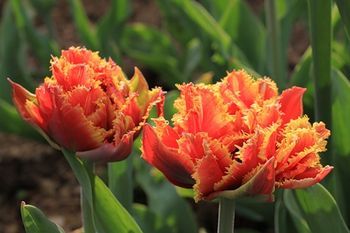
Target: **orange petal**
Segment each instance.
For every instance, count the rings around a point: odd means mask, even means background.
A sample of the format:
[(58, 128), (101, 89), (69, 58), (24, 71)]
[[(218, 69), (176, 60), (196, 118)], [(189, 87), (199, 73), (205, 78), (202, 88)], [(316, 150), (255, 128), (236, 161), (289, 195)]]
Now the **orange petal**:
[(177, 86), (181, 92), (180, 98), (176, 100), (174, 106), (178, 109), (178, 113), (173, 116), (173, 120), (176, 126), (181, 128), (186, 132), (194, 134), (198, 132), (207, 132), (210, 137), (216, 138), (224, 136), (227, 134), (231, 134), (234, 126), (233, 116), (228, 113), (227, 106), (222, 101), (216, 93), (216, 91), (213, 86), (207, 86), (200, 84), (195, 85), (191, 83)]
[(83, 151), (93, 149), (99, 147), (103, 143), (106, 132), (103, 128), (95, 127), (92, 122), (88, 120), (84, 114), (82, 107), (78, 106), (73, 106), (68, 102), (67, 97), (61, 93), (57, 88), (53, 88), (53, 100), (54, 106), (51, 118), (49, 119), (48, 126), (49, 135), (54, 139), (54, 141), (66, 148), (75, 151)]
[(143, 129), (142, 148), (142, 157), (149, 163), (157, 168), (175, 185), (187, 188), (192, 187), (194, 181), (191, 176), (194, 166), (190, 158), (185, 155), (179, 155), (177, 151), (173, 148), (170, 148), (161, 143), (155, 131), (150, 125), (146, 124)]
[(278, 95), (278, 89), (275, 82), (268, 78), (263, 78), (265, 79), (260, 79), (256, 80), (258, 86), (259, 98), (260, 98), (265, 101), (266, 100), (272, 99), (277, 97)]
[(135, 132), (131, 132), (133, 133), (126, 134), (123, 136), (119, 143), (115, 145), (111, 143), (105, 143), (98, 147), (94, 149), (90, 150), (77, 152), (77, 155), (82, 158), (101, 162), (111, 162), (120, 161), (126, 158), (132, 151), (133, 141), (133, 137)]
[(46, 132), (46, 128), (43, 116), (42, 116), (38, 106), (37, 103), (36, 96), (17, 83), (13, 82), (9, 79), (8, 79), (13, 89), (13, 95), (12, 93), (13, 101), (18, 111), (23, 118), (25, 120), (37, 126)]
[(214, 192), (214, 186), (224, 175), (224, 173), (221, 168), (217, 160), (214, 156), (208, 155), (198, 161), (196, 166), (195, 168), (195, 172), (192, 177), (196, 180), (196, 184), (194, 185), (195, 195), (195, 200), (198, 201), (205, 198), (207, 196), (211, 193)]
[(268, 200), (272, 200), (273, 198), (272, 194), (274, 190), (275, 182), (274, 163), (274, 159), (273, 157), (267, 161), (264, 165), (259, 165), (250, 172), (245, 179), (245, 183), (242, 184), (236, 188), (230, 187), (211, 193), (206, 199), (210, 200), (219, 197), (224, 197), (230, 199), (236, 199), (242, 196), (262, 196)]
[(283, 113), (282, 118), (282, 124), (286, 124), (287, 123), (291, 120), (293, 119), (297, 119), (299, 117), (303, 114), (303, 110), (302, 99), (303, 95), (306, 90), (305, 88), (297, 87), (292, 87), (282, 92), (279, 102), (281, 105), (280, 111)]
[(305, 188), (313, 185), (323, 180), (330, 172), (333, 168), (332, 166), (325, 166), (325, 167), (317, 169), (311, 169), (309, 172), (305, 173), (303, 177), (287, 179), (288, 180), (280, 181), (276, 182), (276, 187), (281, 188), (292, 189), (301, 188)]

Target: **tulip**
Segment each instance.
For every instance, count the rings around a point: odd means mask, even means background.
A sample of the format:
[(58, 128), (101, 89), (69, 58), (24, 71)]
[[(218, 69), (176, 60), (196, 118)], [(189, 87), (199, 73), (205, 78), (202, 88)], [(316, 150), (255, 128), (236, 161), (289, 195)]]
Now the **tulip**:
[(51, 64), (52, 77), (46, 77), (44, 82), (35, 91), (34, 95), (17, 83), (10, 81), (13, 89), (13, 101), (23, 119), (30, 123), (40, 131), (53, 145), (73, 151), (83, 158), (102, 161), (117, 161), (125, 158), (131, 153), (133, 140), (137, 135), (148, 117), (152, 106), (161, 104), (163, 100), (163, 94), (160, 88), (149, 90), (148, 85), (140, 71), (136, 68), (132, 79), (128, 81), (120, 67), (111, 60), (102, 59), (97, 52), (93, 52), (84, 48), (76, 48), (72, 47), (67, 50), (63, 50), (59, 58), (53, 57)]
[(306, 187), (321, 181), (333, 168), (329, 166), (322, 167), (319, 160), (319, 152), (325, 151), (326, 141), (330, 133), (322, 122), (311, 125), (307, 117), (303, 115), (302, 98), (305, 88), (293, 87), (284, 91), (279, 96), (276, 84), (268, 78), (259, 79), (255, 80), (243, 71), (233, 71), (222, 80), (213, 85), (195, 84), (183, 84), (177, 86), (180, 91), (180, 97), (175, 101), (174, 105), (177, 110), (172, 119), (173, 127), (161, 116), (153, 120), (155, 125), (146, 124), (143, 131), (142, 150), (142, 157), (149, 163), (160, 170), (170, 182), (181, 187), (194, 189), (196, 201), (219, 197), (234, 198), (245, 195), (253, 196), (260, 195), (271, 198), (275, 187), (282, 188), (293, 188)]

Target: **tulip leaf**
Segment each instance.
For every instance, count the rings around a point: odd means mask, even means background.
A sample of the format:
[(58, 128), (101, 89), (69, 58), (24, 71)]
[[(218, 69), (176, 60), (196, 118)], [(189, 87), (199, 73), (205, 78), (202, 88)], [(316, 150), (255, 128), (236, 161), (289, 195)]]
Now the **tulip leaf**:
[(332, 124), (333, 128), (332, 131), (332, 147), (335, 158), (335, 176), (333, 180), (336, 193), (335, 192), (337, 200), (345, 218), (349, 221), (350, 211), (349, 213), (350, 202), (347, 197), (350, 195), (350, 188), (348, 184), (348, 179), (350, 176), (349, 166), (350, 162), (350, 146), (348, 142), (350, 137), (350, 126), (348, 121), (350, 112), (349, 102), (350, 100), (350, 81), (338, 70), (333, 70), (332, 75)]
[(40, 61), (40, 63), (46, 67), (49, 66), (50, 56), (52, 53), (57, 54), (58, 52), (58, 46), (55, 41), (51, 40), (47, 36), (43, 34), (39, 34), (39, 30), (36, 30), (31, 20), (30, 20), (25, 7), (23, 1), (17, 0), (10, 1), (14, 14), (17, 28), (21, 34), (28, 42), (33, 53)]
[(166, 95), (164, 107), (164, 116), (166, 120), (168, 120), (172, 125), (172, 121), (171, 120), (173, 116), (177, 111), (174, 106), (174, 103), (175, 101), (179, 96), (180, 95), (178, 90), (171, 90), (173, 91), (169, 91)]
[(282, 201), (280, 200), (275, 201), (274, 226), (275, 233), (291, 233), (300, 232), (295, 229), (295, 226), (292, 220), (288, 211), (286, 207)]
[(35, 131), (35, 129), (21, 119), (14, 106), (8, 103), (4, 100), (0, 98), (0, 131), (10, 133), (16, 134), (22, 136), (33, 139), (37, 139), (39, 141), (43, 141), (42, 138), (39, 133)]
[(90, 177), (84, 166), (83, 162), (79, 159), (77, 158), (75, 153), (62, 149), (62, 151), (65, 157), (72, 169), (79, 183), (82, 187), (85, 196), (90, 204), (93, 203), (93, 198), (91, 182)]
[(294, 225), (297, 229), (297, 232), (302, 233), (311, 233), (308, 224), (302, 215), (295, 198), (294, 197), (293, 191), (289, 190), (285, 190), (283, 194), (284, 195), (283, 197), (284, 203), (283, 203), (285, 207), (288, 211), (294, 223)]
[(335, 1), (339, 10), (345, 29), (347, 35), (349, 40), (350, 40), (350, 11), (349, 13), (350, 6), (350, 2), (347, 0), (337, 0)]
[(124, 28), (121, 40), (122, 50), (129, 56), (137, 60), (143, 64), (153, 69), (161, 74), (166, 84), (171, 88), (176, 83), (185, 81), (183, 76), (180, 73), (178, 61), (176, 60), (177, 55), (173, 45), (169, 37), (157, 29), (140, 23), (137, 23)]
[[(223, 11), (222, 16), (219, 21), (221, 26), (229, 35), (246, 56), (254, 68), (259, 72), (263, 71), (263, 66), (266, 61), (266, 31), (262, 23), (250, 9), (246, 2), (241, 0), (237, 0), (233, 1), (229, 1), (227, 5), (223, 6)], [(251, 25), (247, 28), (246, 25)]]
[(309, 16), (311, 36), (313, 67), (312, 72), (315, 89), (315, 104), (316, 120), (323, 120), (327, 125), (331, 126), (331, 96), (330, 92), (331, 84), (331, 23), (331, 1), (308, 0), (309, 10)]
[(124, 207), (130, 212), (132, 208), (133, 194), (133, 190), (132, 167), (132, 159), (133, 158), (129, 157), (122, 161), (108, 163), (108, 186), (111, 191)]
[(134, 161), (139, 172), (136, 175), (136, 180), (145, 192), (147, 196), (148, 200), (148, 205), (151, 211), (162, 218), (162, 220), (172, 227), (173, 232), (189, 233), (198, 232), (197, 225), (193, 214), (190, 207), (183, 198), (180, 197), (173, 186), (165, 180), (161, 173), (156, 170), (151, 168), (143, 161), (138, 159)]
[(21, 213), (22, 219), (26, 233), (42, 233), (46, 232), (55, 233), (64, 233), (64, 231), (62, 228), (51, 221), (42, 213), (42, 211), (35, 207), (31, 205), (28, 205), (23, 202), (22, 201), (21, 208)]
[(122, 233), (142, 233), (141, 229), (135, 221), (117, 199), (104, 183), (101, 179), (95, 176), (93, 182), (92, 180), (92, 185), (94, 189), (94, 212), (97, 222), (96, 227), (97, 225), (98, 232), (105, 233), (115, 232)]
[(350, 82), (339, 70), (335, 70), (332, 74), (332, 128), (333, 126), (332, 135), (333, 135), (332, 142), (334, 146), (335, 153), (342, 156), (350, 156), (350, 146), (349, 142), (350, 136), (350, 126), (349, 122), (350, 110)]
[(101, 47), (97, 38), (95, 28), (91, 25), (89, 20), (87, 16), (81, 0), (69, 0), (71, 10), (77, 30), (82, 40), (86, 45), (89, 48), (93, 50), (97, 50)]
[(173, 233), (174, 231), (170, 226), (169, 227), (161, 216), (157, 215), (153, 212), (146, 206), (141, 204), (134, 204), (133, 207), (134, 212), (136, 221), (138, 222), (144, 233)]
[(17, 31), (13, 10), (10, 1), (7, 1), (3, 7), (1, 22), (0, 27), (0, 97), (8, 102), (11, 102), (11, 89), (9, 83), (6, 79), (8, 77), (17, 82), (21, 83), (28, 88), (32, 89), (32, 82), (29, 77), (27, 69), (25, 67), (26, 59), (25, 50), (26, 52), (26, 47), (18, 29)]
[[(303, 229), (306, 229), (306, 223), (311, 232), (326, 233), (332, 232), (337, 233), (348, 233), (350, 232), (344, 221), (344, 220), (334, 199), (330, 193), (320, 184), (315, 185), (305, 189), (298, 189), (294, 191), (286, 191), (285, 197), (284, 201), (289, 204), (288, 210), (291, 211), (292, 216), (299, 218), (298, 222), (303, 221)], [(298, 231), (301, 232), (309, 232), (307, 231)]]
[(62, 151), (70, 165), (83, 190), (83, 193), (92, 209), (93, 216), (95, 217), (95, 226), (97, 231), (101, 233), (108, 233), (112, 232), (125, 233), (140, 233), (142, 232), (135, 221), (115, 197), (102, 180), (87, 171), (83, 163), (76, 155), (76, 154), (63, 149)]
[(103, 40), (114, 34), (112, 33), (116, 31), (114, 30), (119, 30), (122, 24), (127, 18), (130, 14), (131, 9), (130, 2), (131, 1), (125, 0), (112, 0), (111, 6), (110, 7), (107, 13), (99, 20), (97, 29), (98, 31), (97, 35), (99, 36), (100, 40)]
[(208, 12), (203, 6), (196, 2), (191, 0), (182, 0), (178, 1), (175, 1), (178, 6), (182, 7), (188, 16), (199, 26), (216, 41), (218, 42), (220, 46), (222, 46), (223, 50), (224, 50), (228, 51), (231, 45), (231, 39), (230, 37), (223, 29), (219, 24)]

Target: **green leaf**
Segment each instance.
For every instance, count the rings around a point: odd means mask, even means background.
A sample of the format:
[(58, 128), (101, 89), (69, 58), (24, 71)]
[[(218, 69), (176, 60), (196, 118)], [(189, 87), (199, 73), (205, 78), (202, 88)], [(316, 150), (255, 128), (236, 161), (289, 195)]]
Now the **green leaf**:
[(29, 78), (29, 73), (27, 68), (25, 68), (26, 58), (26, 47), (18, 29), (16, 28), (16, 24), (13, 12), (10, 1), (7, 1), (4, 5), (2, 15), (0, 27), (0, 97), (10, 103), (11, 101), (11, 88), (6, 78), (9, 77), (13, 80), (20, 83), (30, 89), (34, 88), (33, 87), (32, 82)]
[(89, 48), (93, 50), (99, 50), (100, 46), (99, 41), (96, 34), (95, 28), (91, 25), (84, 8), (82, 2), (79, 0), (69, 0), (71, 10), (77, 30), (82, 40), (88, 48)]
[(178, 90), (171, 90), (173, 91), (169, 91), (166, 95), (164, 107), (164, 115), (165, 119), (166, 119), (172, 124), (171, 120), (173, 115), (177, 112), (177, 111), (174, 106), (174, 101), (178, 98), (180, 94)]
[(137, 224), (131, 216), (119, 202), (108, 188), (101, 179), (96, 176), (90, 175), (89, 174), (81, 160), (77, 158), (75, 153), (66, 150), (62, 150), (74, 173), (79, 182), (82, 187), (84, 195), (92, 208), (95, 218), (95, 225), (98, 232), (103, 233), (117, 232), (120, 233), (140, 233), (142, 232)]
[(131, 11), (130, 1), (126, 0), (112, 0), (111, 6), (110, 7), (106, 14), (99, 20), (97, 28), (98, 32), (97, 34), (102, 41), (111, 36), (113, 37), (115, 32), (119, 31), (120, 28), (127, 18), (130, 15)]
[[(345, 223), (337, 205), (337, 204), (331, 194), (320, 184), (315, 185), (305, 189), (299, 189), (295, 190), (294, 194), (295, 202), (293, 208), (297, 209), (301, 214), (302, 217), (306, 222), (311, 232), (326, 233), (332, 232), (337, 233), (348, 233), (350, 232)], [(290, 195), (287, 200), (291, 199)]]
[(132, 158), (129, 156), (126, 160), (110, 163), (108, 163), (108, 186), (111, 191), (115, 196), (121, 203), (129, 212), (132, 210), (133, 194), (133, 190), (132, 167)]
[(329, 128), (331, 125), (331, 96), (330, 92), (331, 84), (331, 36), (332, 36), (331, 29), (331, 1), (308, 0), (309, 6), (309, 13), (311, 33), (312, 56), (313, 62), (313, 74), (315, 90), (316, 116), (316, 120), (323, 120)]
[(93, 181), (94, 195), (94, 211), (97, 222), (98, 232), (105, 233), (115, 232), (122, 233), (143, 233), (135, 221), (126, 210), (119, 202), (108, 188), (101, 179), (95, 176)]
[(347, 35), (349, 40), (350, 40), (350, 10), (349, 12), (350, 6), (350, 1), (346, 0), (337, 0), (335, 1), (339, 10), (345, 29)]
[(68, 151), (64, 149), (62, 149), (62, 151), (65, 157), (72, 169), (79, 183), (82, 187), (82, 189), (87, 200), (90, 204), (93, 203), (93, 199), (92, 188), (91, 182), (89, 174), (86, 170), (82, 161), (75, 156), (77, 155), (73, 152)]
[(42, 233), (46, 232), (55, 233), (64, 233), (63, 229), (62, 228), (51, 221), (42, 213), (42, 211), (35, 207), (31, 205), (27, 205), (23, 202), (22, 201), (21, 208), (21, 213), (22, 219), (26, 232), (27, 233)]
[(202, 46), (200, 41), (196, 38), (194, 39), (192, 39), (187, 45), (185, 57), (184, 61), (185, 61), (183, 74), (185, 78), (183, 79), (187, 82), (192, 79), (191, 78), (192, 73), (199, 64), (202, 58)]
[(10, 1), (14, 14), (16, 22), (16, 26), (19, 31), (21, 36), (23, 36), (28, 42), (33, 53), (40, 61), (41, 64), (46, 67), (50, 65), (50, 57), (52, 53), (57, 54), (58, 52), (58, 46), (55, 41), (49, 39), (49, 37), (40, 33), (35, 28), (32, 22), (29, 17), (25, 6), (23, 1), (17, 0)]
[(166, 225), (166, 222), (164, 222), (164, 218), (161, 216), (159, 216), (152, 212), (147, 206), (140, 204), (135, 204), (134, 203), (133, 208), (135, 215), (135, 217), (137, 221), (143, 230), (144, 233), (173, 233), (174, 231), (171, 227)]
[(275, 202), (274, 225), (274, 229), (275, 233), (294, 233), (298, 231), (295, 228), (289, 213), (286, 207), (283, 202), (280, 199)]
[(340, 156), (350, 156), (350, 146), (349, 142), (350, 136), (350, 126), (349, 122), (350, 110), (350, 82), (339, 70), (335, 70), (332, 74), (332, 136), (332, 142), (334, 146), (334, 153)]
[(264, 72), (263, 68), (266, 61), (266, 31), (262, 23), (255, 15), (250, 9), (248, 5), (244, 1), (238, 0), (234, 1), (229, 1), (227, 5), (223, 7), (225, 11), (224, 11), (219, 21), (221, 26), (228, 34), (246, 56), (252, 66), (259, 72)]
[(169, 183), (160, 174), (157, 170), (152, 169), (143, 161), (138, 159), (133, 161), (138, 164), (136, 164), (136, 168), (138, 172), (136, 175), (136, 179), (138, 183), (146, 193), (150, 210), (158, 216), (160, 216), (167, 226), (171, 226), (174, 232), (189, 233), (198, 232), (197, 225), (193, 214), (190, 207), (186, 201), (177, 194), (175, 188)]
[(40, 139), (41, 140), (42, 138), (30, 125), (23, 121), (17, 112), (14, 106), (1, 99), (0, 100), (0, 131), (4, 132), (13, 133), (22, 136), (30, 138)]
[(179, 73), (178, 61), (176, 60), (177, 55), (173, 45), (170, 39), (167, 35), (156, 29), (150, 26), (145, 25), (137, 23), (124, 28), (121, 44), (123, 51), (125, 51), (127, 55), (137, 60), (143, 64), (153, 69), (162, 74), (165, 80), (164, 81), (171, 87), (176, 83), (185, 81), (184, 76)]
[(297, 203), (292, 190), (284, 190), (284, 194), (283, 198), (284, 202), (284, 205), (289, 212), (289, 213), (291, 216), (294, 223), (294, 225), (299, 233), (311, 233), (308, 224), (302, 215), (302, 213), (300, 209), (299, 208), (298, 203)]
[(349, 211), (350, 203), (347, 197), (350, 195), (350, 188), (348, 184), (348, 179), (350, 176), (349, 166), (350, 162), (350, 147), (349, 143), (350, 134), (349, 130), (350, 126), (348, 119), (350, 112), (349, 104), (350, 98), (350, 84), (348, 79), (338, 70), (333, 70), (332, 75), (332, 122), (333, 126), (332, 133), (332, 147), (335, 158), (335, 167), (333, 184), (337, 200), (342, 211), (345, 217), (349, 223), (350, 212)]
[(194, 1), (182, 0), (175, 0), (176, 4), (183, 9), (190, 18), (198, 25), (209, 35), (221, 46), (223, 53), (226, 53), (231, 47), (231, 38), (223, 29), (215, 19), (209, 14), (203, 6), (198, 3)]

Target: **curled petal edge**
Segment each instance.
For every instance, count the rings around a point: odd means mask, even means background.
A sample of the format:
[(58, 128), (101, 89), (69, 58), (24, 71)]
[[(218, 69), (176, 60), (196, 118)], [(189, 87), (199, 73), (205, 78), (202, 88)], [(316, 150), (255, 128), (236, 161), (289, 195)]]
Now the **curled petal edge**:
[(135, 133), (136, 132), (131, 132), (127, 134), (123, 136), (123, 137), (118, 145), (114, 145), (111, 143), (106, 143), (97, 148), (90, 150), (85, 151), (81, 151), (75, 152), (77, 156), (83, 159), (88, 159), (93, 161), (106, 162), (111, 162), (120, 161), (126, 158), (132, 151), (133, 141), (133, 137)]
[(215, 192), (209, 195), (204, 199), (211, 200), (215, 198), (221, 197), (229, 199), (236, 199), (240, 197), (247, 196), (255, 196), (259, 197), (259, 199), (267, 201), (273, 201), (274, 199), (273, 193), (275, 186), (275, 176), (274, 163), (275, 161), (273, 157), (264, 164), (250, 180), (238, 188), (234, 190), (230, 190), (222, 191)]
[(331, 166), (326, 166), (321, 169), (321, 170), (315, 177), (311, 177), (302, 179), (290, 179), (280, 182), (276, 182), (276, 187), (280, 188), (289, 189), (305, 188), (313, 185), (321, 181), (322, 180), (332, 171), (333, 167)]
[(164, 145), (160, 140), (150, 125), (146, 124), (143, 129), (142, 146), (142, 158), (150, 164), (158, 169), (166, 176), (169, 181), (178, 186), (186, 188), (190, 188), (194, 185), (194, 181), (191, 176), (193, 165), (189, 158), (182, 158), (178, 156), (177, 150), (173, 150)]

